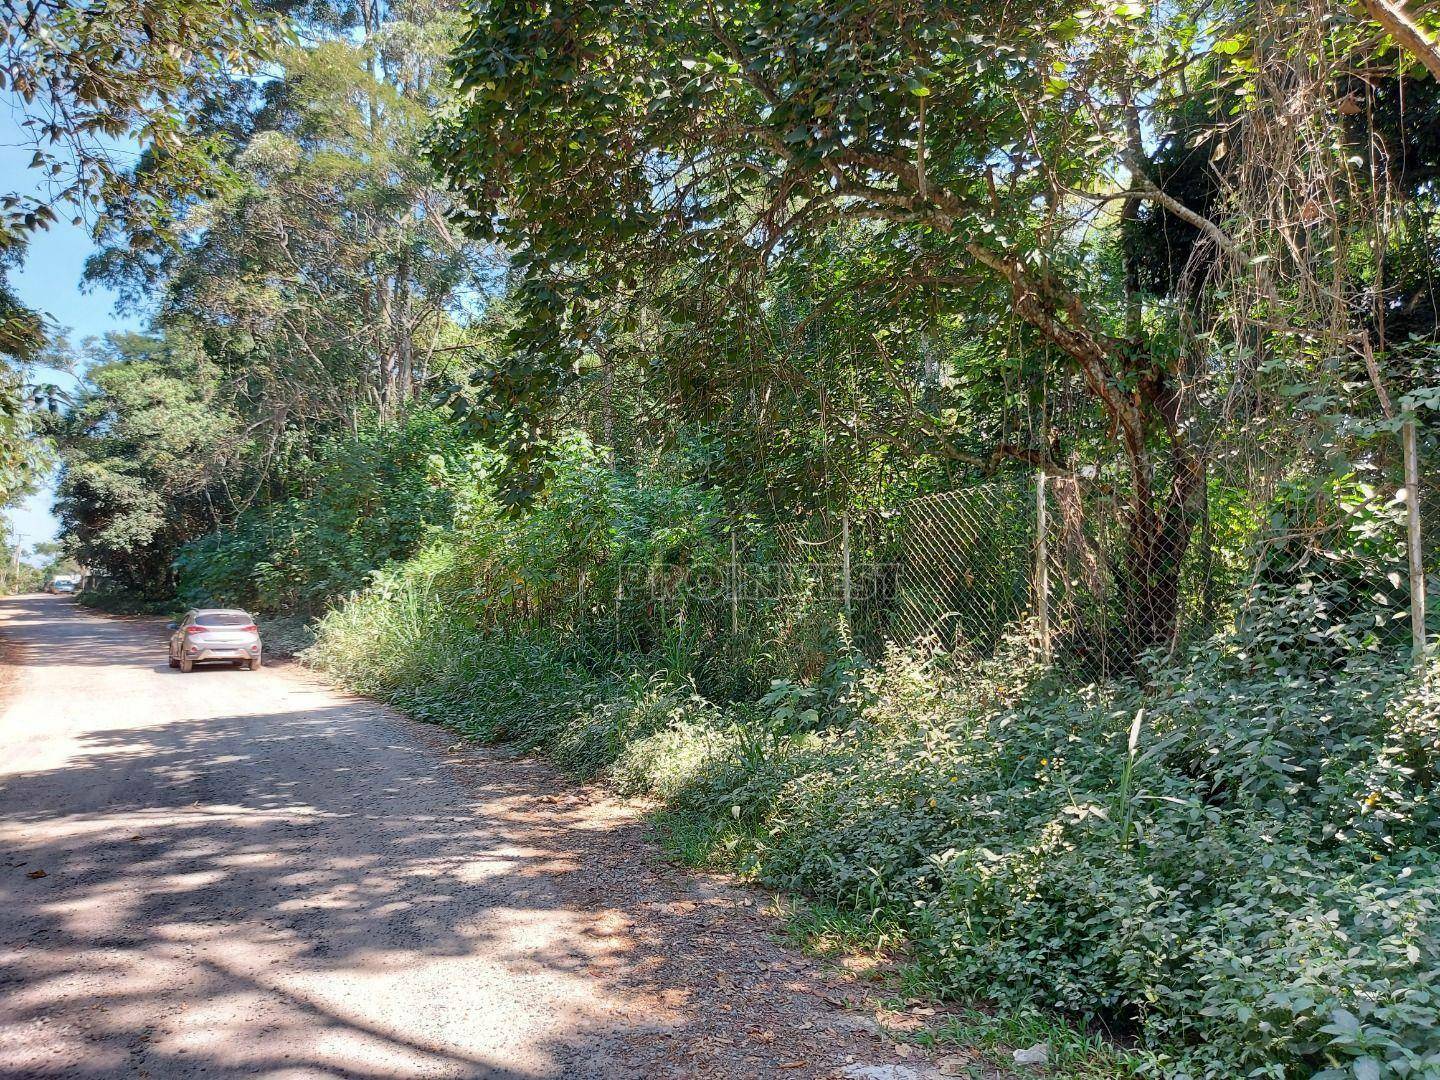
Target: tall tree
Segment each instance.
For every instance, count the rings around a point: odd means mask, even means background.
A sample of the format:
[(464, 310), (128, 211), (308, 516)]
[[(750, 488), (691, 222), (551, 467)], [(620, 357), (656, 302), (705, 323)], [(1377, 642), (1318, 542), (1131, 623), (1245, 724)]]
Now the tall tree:
[[(454, 64), (460, 101), (434, 142), (432, 154), (463, 198), (468, 229), (506, 244), (524, 276), (513, 358), (490, 381), (516, 408), (483, 410), (480, 424), (502, 427), (520, 462), (536, 451), (537, 425), (529, 409), (566, 379), (620, 305), (642, 293), (671, 319), (744, 328), (764, 306), (763, 282), (812, 262), (838, 232), (850, 231), (869, 243), (868, 278), (845, 282), (881, 321), (927, 294), (941, 307), (984, 309), (1000, 297), (1032, 345), (1063, 359), (1104, 423), (1129, 476), (1124, 520), (1128, 552), (1118, 582), (1137, 647), (1165, 642), (1175, 626), (1180, 568), (1203, 506), (1208, 436), (1197, 413), (1208, 383), (1225, 370), (1225, 353), (1181, 346), (1175, 330), (1189, 312), (1173, 299), (1144, 295), (1104, 239), (1110, 224), (1154, 207), (1196, 231), (1213, 264), (1274, 298), (1266, 249), (1229, 230), (1224, 202), (1191, 204), (1162, 184), (1157, 164), (1178, 105), (1196, 97), (1217, 97), (1226, 116), (1262, 114), (1275, 104), (1255, 98), (1255, 70), (1295, 41), (1266, 42), (1250, 9), (1122, 4), (1086, 10), (1040, 0), (1010, 6), (918, 0), (882, 5), (703, 3), (532, 5), (502, 0), (474, 8)], [(1034, 430), (1027, 442), (999, 442), (988, 452), (1067, 474), (1074, 463), (1056, 454), (1048, 431)]]
[[(214, 144), (197, 136), (191, 122), (212, 84), (243, 76), (262, 62), (272, 27), (249, 0), (107, 0), (103, 3), (66, 0), (3, 0), (0, 4), (0, 96), (15, 114), (41, 188), (37, 193), (13, 192), (0, 196), (0, 245), (20, 239), (53, 221), (60, 206), (78, 215), (92, 214), (109, 199), (147, 199), (181, 185), (193, 190), (207, 185), (214, 176)], [(131, 169), (133, 151), (127, 141), (152, 158), (153, 167), (137, 174)]]
[[(18, 368), (45, 344), (44, 316), (17, 301), (4, 276), (23, 255), (26, 243), (66, 212), (79, 224), (96, 224), (112, 204), (125, 204), (132, 219), (148, 218), (150, 230), (164, 230), (166, 205), (175, 192), (195, 193), (213, 186), (217, 173), (219, 143), (198, 133), (193, 119), (212, 93), (251, 72), (264, 58), (273, 28), (248, 0), (80, 0), (0, 0), (0, 100), (14, 117), (23, 141), (11, 150), (27, 156), (32, 189), (0, 191), (0, 356), (11, 362), (0, 378), (0, 504), (13, 498), (32, 482), (37, 459), (23, 373)], [(132, 169), (137, 148), (147, 167)]]
[[(516, 364), (533, 379), (557, 370), (615, 286), (669, 274), (661, 306), (681, 311), (691, 282), (704, 278), (742, 310), (764, 276), (809, 258), (836, 228), (864, 226), (874, 251), (870, 279), (859, 284), (875, 309), (904, 305), (918, 290), (1008, 295), (1009, 308), (1038, 339), (1068, 358), (1110, 425), (1130, 466), (1128, 584), (1143, 640), (1161, 640), (1173, 620), (1177, 569), (1199, 509), (1204, 464), (1185, 413), (1183, 360), (1155, 346), (1142, 325), (1115, 309), (1105, 269), (1075, 237), (1110, 202), (1168, 199), (1150, 180), (1143, 132), (1153, 100), (1173, 69), (1195, 63), (1198, 50), (1165, 43), (1195, 40), (1139, 5), (1075, 14), (1067, 5), (1032, 3), (997, 14), (992, 6), (921, 2), (879, 6), (705, 4), (567, 5), (541, 13), (522, 4), (494, 3), (476, 11), (455, 62), (463, 105), (436, 144), (435, 157), (464, 195), (473, 230), (503, 239), (524, 271), (529, 323)], [(994, 451), (1065, 471), (1042, 440)]]
[(171, 558), (178, 543), (221, 525), (228, 475), (223, 466), (226, 453), (236, 451), (247, 435), (216, 399), (219, 372), (192, 340), (181, 335), (162, 337), (127, 333), (112, 335), (96, 348), (80, 399), (56, 432), (64, 458), (55, 506), (69, 550), (85, 565), (101, 571), (123, 585), (144, 592), (166, 583)]
[(223, 370), (235, 408), (268, 435), (255, 445), (275, 463), (272, 450), (323, 437), (375, 409), (388, 415), (417, 393), (452, 350), (461, 325), (482, 301), (496, 264), (488, 248), (456, 234), (446, 222), (449, 200), (418, 150), (422, 134), (446, 93), (444, 64), (458, 24), (444, 6), (421, 1), (387, 5), (319, 5), (296, 12), (298, 44), (277, 51), (274, 74), (251, 98), (214, 117), (235, 145), (227, 163), (231, 183), (202, 201), (177, 193), (174, 210), (184, 227), (175, 247), (136, 246), (129, 221), (117, 219), (107, 237), (113, 242), (91, 262), (91, 276), (120, 288), (141, 302), (153, 297), (155, 314), (166, 324), (191, 327)]

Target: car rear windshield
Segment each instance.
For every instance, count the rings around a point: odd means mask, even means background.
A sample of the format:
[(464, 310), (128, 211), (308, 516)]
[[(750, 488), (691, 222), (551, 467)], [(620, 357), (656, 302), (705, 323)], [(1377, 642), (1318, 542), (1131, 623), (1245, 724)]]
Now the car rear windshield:
[(249, 625), (252, 621), (248, 615), (242, 613), (224, 612), (207, 612), (203, 611), (196, 614), (194, 622), (202, 625), (215, 626), (242, 626)]

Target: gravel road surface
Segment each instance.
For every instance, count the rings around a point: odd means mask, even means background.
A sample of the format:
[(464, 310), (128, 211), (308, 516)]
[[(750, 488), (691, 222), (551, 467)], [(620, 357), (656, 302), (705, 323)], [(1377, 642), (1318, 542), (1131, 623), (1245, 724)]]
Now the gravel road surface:
[(0, 633), (6, 652), (0, 716), (0, 1075), (7, 1078), (338, 1077), (835, 1077), (905, 1061), (897, 1075), (929, 1075), (926, 1065), (877, 1034), (859, 981), (779, 946), (762, 897), (673, 870), (654, 854), (635, 809), (565, 781), (536, 761), (452, 744), (454, 736), (329, 689), (297, 668), (169, 670), (160, 623), (93, 616), (61, 596), (0, 599)]

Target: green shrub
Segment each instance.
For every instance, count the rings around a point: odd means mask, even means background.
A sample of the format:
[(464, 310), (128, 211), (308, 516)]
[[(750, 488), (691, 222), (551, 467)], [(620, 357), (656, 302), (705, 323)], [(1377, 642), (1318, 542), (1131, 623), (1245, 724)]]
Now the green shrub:
[[(1150, 1047), (1167, 1075), (1439, 1075), (1440, 940), (1430, 772), (1437, 727), (1435, 666), (1417, 683), (1384, 663), (1358, 667), (1328, 685), (1307, 685), (1216, 648), (1213, 642), (1150, 688), (1057, 691), (1033, 684), (1016, 699), (1012, 675), (994, 670), (946, 674), (899, 656), (872, 682), (858, 723), (822, 736), (819, 749), (795, 745), (742, 772), (732, 762), (675, 800), (721, 819), (737, 803), (750, 827), (731, 859), (769, 882), (907, 929), (923, 984), (963, 997), (976, 992), (1008, 1006), (1045, 1006), (1131, 1031)], [(1134, 750), (1129, 736), (1143, 707)]]

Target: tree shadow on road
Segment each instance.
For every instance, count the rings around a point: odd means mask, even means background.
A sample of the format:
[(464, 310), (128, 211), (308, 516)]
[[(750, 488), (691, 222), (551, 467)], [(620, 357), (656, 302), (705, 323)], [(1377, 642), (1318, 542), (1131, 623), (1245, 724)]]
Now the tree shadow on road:
[[(819, 971), (772, 943), (769, 924), (724, 889), (701, 892), (654, 857), (633, 814), (565, 783), (539, 762), (481, 751), (445, 755), (445, 734), (360, 703), (91, 731), (64, 767), (0, 777), (0, 938), (0, 1073), (13, 1076), (537, 1077), (822, 1075), (864, 1036), (825, 1028), (825, 1005), (795, 991), (825, 986)], [(776, 1043), (773, 1030), (784, 1025), (804, 1034)]]

